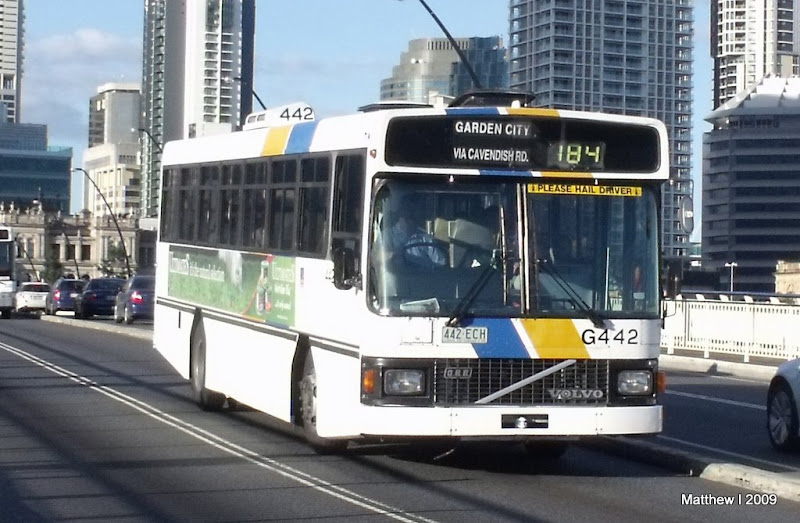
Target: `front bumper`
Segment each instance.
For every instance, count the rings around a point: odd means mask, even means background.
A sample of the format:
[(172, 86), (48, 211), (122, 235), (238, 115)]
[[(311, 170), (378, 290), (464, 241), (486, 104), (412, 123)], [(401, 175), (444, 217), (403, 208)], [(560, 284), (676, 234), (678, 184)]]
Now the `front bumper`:
[(649, 406), (599, 408), (593, 407), (535, 407), (489, 406), (462, 408), (445, 408), (362, 406), (358, 419), (361, 420), (361, 435), (366, 438), (399, 437), (515, 438), (611, 435), (655, 434), (663, 430), (663, 414), (661, 405)]

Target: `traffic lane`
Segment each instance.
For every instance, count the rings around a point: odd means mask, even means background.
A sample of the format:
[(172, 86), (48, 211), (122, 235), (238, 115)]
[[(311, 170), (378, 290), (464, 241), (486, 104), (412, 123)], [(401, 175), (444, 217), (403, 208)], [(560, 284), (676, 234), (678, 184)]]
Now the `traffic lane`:
[[(150, 405), (158, 401), (169, 417), (161, 418), (152, 410), (144, 423), (136, 417), (137, 409), (119, 413), (104, 404), (68, 408), (44, 398), (49, 422), (33, 428), (47, 447), (50, 428), (87, 416), (99, 417), (95, 425), (61, 428), (56, 434), (87, 434), (91, 441), (71, 444), (69, 438), (48, 445), (54, 448), (63, 448), (79, 471), (90, 470), (88, 477), (70, 484), (88, 491), (99, 490), (94, 498), (134, 513), (173, 519), (207, 518), (225, 513), (227, 519), (260, 519), (248, 506), (280, 516), (304, 517), (286, 507), (271, 507), (284, 499), (266, 496), (270, 506), (264, 507), (261, 490), (310, 489), (315, 493), (351, 491), (359, 498), (335, 499), (348, 505), (356, 499), (375, 499), (404, 514), (411, 513), (442, 520), (462, 521), (466, 513), (471, 520), (554, 519), (586, 519), (596, 517), (598, 506), (617, 520), (651, 519), (653, 504), (673, 507), (674, 520), (696, 519), (698, 507), (686, 505), (682, 495), (737, 495), (744, 492), (584, 449), (571, 449), (562, 461), (552, 466), (529, 460), (519, 447), (493, 451), (493, 447), (465, 453), (460, 450), (435, 462), (386, 455), (387, 449), (379, 449), (376, 456), (317, 457), (293, 431), (261, 414), (247, 410), (217, 414), (203, 413), (190, 403), (187, 384), (154, 387), (147, 381), (167, 369), (166, 362), (125, 355), (126, 350), (139, 353), (142, 342), (111, 335), (104, 343), (84, 330), (49, 324), (49, 329), (88, 336), (77, 343), (87, 346), (84, 353), (76, 345), (53, 353), (41, 342), (28, 350), (61, 359), (73, 369), (84, 369), (116, 388)], [(22, 427), (26, 419), (23, 414), (38, 410), (29, 389), (9, 402), (23, 410), (14, 414)], [(278, 471), (284, 479), (289, 470), (298, 472), (291, 487), (278, 486), (265, 476)], [(315, 515), (341, 515), (341, 507), (329, 508), (326, 493), (313, 511)], [(187, 436), (193, 430), (200, 443), (169, 443), (174, 431)], [(34, 390), (49, 390), (48, 384), (26, 375), (20, 383)], [(109, 346), (127, 346), (115, 357), (96, 365), (91, 362), (108, 356)], [(80, 505), (86, 496), (81, 489), (77, 500), (67, 493), (58, 496)], [(227, 511), (232, 498), (244, 511)], [(300, 496), (302, 503), (315, 503), (313, 496)], [(125, 362), (132, 367), (127, 372), (115, 362)], [(48, 330), (39, 336), (61, 339)], [(149, 425), (158, 418), (167, 428)], [(663, 492), (663, 497), (651, 497), (650, 491)], [(223, 453), (206, 455), (206, 447)], [(184, 422), (182, 431), (169, 423)], [(105, 351), (92, 358), (91, 350)], [(206, 494), (197, 499), (195, 488)], [(81, 510), (98, 510), (83, 504)], [(61, 390), (55, 398), (66, 398)], [(76, 353), (71, 364), (68, 354)], [(97, 386), (83, 388), (96, 392)], [(292, 496), (285, 501), (298, 503)], [(587, 501), (576, 502), (583, 495)]]
[(667, 391), (661, 398), (664, 409), (664, 431), (657, 439), (659, 443), (701, 453), (726, 462), (733, 462), (775, 472), (800, 471), (800, 452), (790, 453), (777, 451), (770, 445), (766, 431), (766, 409), (765, 405), (768, 383), (763, 381), (685, 372), (670, 372)]

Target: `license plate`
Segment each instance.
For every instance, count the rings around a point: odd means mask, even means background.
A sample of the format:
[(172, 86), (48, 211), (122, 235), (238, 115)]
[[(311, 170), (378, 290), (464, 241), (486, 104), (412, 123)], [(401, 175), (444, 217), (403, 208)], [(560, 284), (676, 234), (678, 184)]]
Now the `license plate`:
[(450, 327), (444, 326), (442, 333), (442, 343), (462, 343), (483, 344), (488, 343), (488, 327)]

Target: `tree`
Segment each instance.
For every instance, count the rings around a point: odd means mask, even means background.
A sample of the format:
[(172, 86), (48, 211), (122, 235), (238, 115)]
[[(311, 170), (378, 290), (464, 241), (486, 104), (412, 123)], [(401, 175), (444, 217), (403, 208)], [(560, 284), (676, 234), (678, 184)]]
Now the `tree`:
[(45, 282), (52, 283), (60, 277), (61, 277), (63, 270), (63, 265), (59, 260), (57, 250), (50, 248), (47, 254), (44, 266), (44, 271), (42, 275)]
[(126, 254), (125, 249), (120, 245), (110, 243), (108, 247), (107, 257), (102, 259), (98, 268), (104, 277), (113, 277), (115, 276), (125, 278), (127, 277)]

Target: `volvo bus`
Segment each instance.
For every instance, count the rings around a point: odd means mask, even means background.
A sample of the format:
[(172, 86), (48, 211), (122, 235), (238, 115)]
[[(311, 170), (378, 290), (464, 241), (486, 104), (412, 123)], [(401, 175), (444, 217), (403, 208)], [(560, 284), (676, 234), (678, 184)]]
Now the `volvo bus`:
[[(662, 431), (658, 362), (660, 333), (659, 234), (661, 187), (669, 174), (667, 136), (661, 121), (640, 117), (534, 108), (517, 99), (486, 105), (469, 96), (446, 107), (405, 105), (367, 106), (356, 114), (318, 119), (306, 103), (269, 110), (241, 132), (170, 142), (164, 147), (153, 346), (190, 382), (196, 402), (206, 410), (239, 402), (299, 428), (318, 451), (342, 451), (350, 442), (490, 439), (536, 445), (598, 435), (651, 434)], [(396, 245), (398, 224), (409, 218), (404, 245)]]

